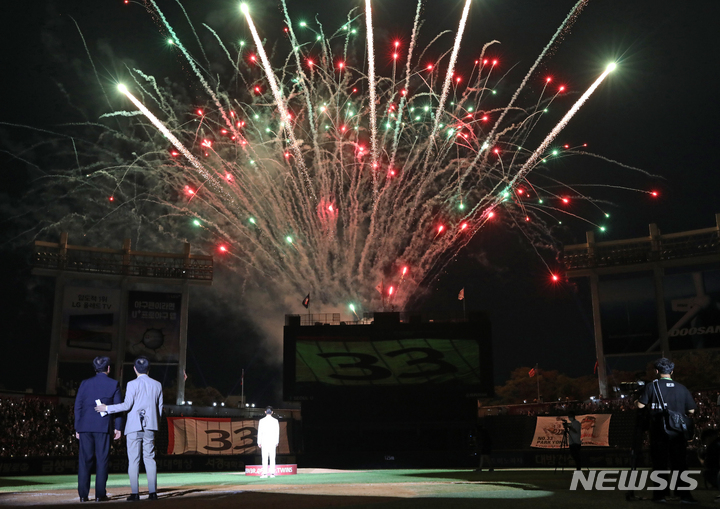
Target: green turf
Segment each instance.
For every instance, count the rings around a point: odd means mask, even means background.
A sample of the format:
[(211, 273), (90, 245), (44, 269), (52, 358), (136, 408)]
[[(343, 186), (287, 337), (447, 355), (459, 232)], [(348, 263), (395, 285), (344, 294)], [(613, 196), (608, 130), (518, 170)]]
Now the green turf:
[[(300, 509), (334, 508), (355, 509), (434, 509), (451, 506), (455, 509), (476, 509), (484, 500), (494, 509), (562, 509), (566, 508), (603, 509), (625, 504), (625, 491), (570, 491), (573, 470), (557, 471), (550, 469), (521, 469), (479, 473), (469, 470), (428, 470), (333, 471), (325, 473), (304, 473), (267, 479), (230, 473), (160, 473), (158, 480), (160, 497), (169, 499), (176, 509), (196, 509), (208, 506), (216, 509), (296, 507)], [(0, 478), (0, 498), (0, 506), (19, 501), (20, 506), (35, 502), (34, 498), (14, 499), (10, 493), (25, 493), (29, 497), (42, 497), (44, 493), (61, 490), (76, 491), (77, 479), (75, 475), (57, 476), (25, 476)], [(123, 493), (129, 492), (128, 475), (114, 474), (109, 477), (108, 488)], [(717, 491), (706, 489), (701, 482), (693, 495), (706, 504), (712, 504)], [(141, 475), (140, 492), (146, 491), (145, 476)], [(646, 491), (637, 495), (648, 499), (654, 493)], [(299, 487), (317, 485), (317, 490), (304, 490)], [(203, 486), (215, 488), (206, 491)], [(378, 488), (383, 485), (390, 485), (383, 489)], [(325, 491), (320, 485), (329, 487)]]
[[(247, 476), (235, 473), (159, 473), (158, 484), (162, 487), (206, 486), (211, 485), (240, 487), (248, 485), (267, 484), (300, 485), (327, 484), (358, 484), (448, 482), (460, 483), (480, 480), (481, 475), (468, 470), (372, 470), (368, 471), (358, 471), (304, 474), (288, 476), (279, 476), (273, 479), (261, 479), (255, 476)], [(77, 489), (77, 475), (58, 475), (56, 476), (24, 476), (0, 478), (0, 493), (7, 492)], [(107, 488), (122, 488), (128, 486), (128, 479), (126, 474), (110, 474), (108, 481)], [(145, 477), (141, 473), (140, 480), (142, 488)], [(492, 480), (486, 476), (483, 480)], [(503, 486), (504, 482), (497, 485)]]

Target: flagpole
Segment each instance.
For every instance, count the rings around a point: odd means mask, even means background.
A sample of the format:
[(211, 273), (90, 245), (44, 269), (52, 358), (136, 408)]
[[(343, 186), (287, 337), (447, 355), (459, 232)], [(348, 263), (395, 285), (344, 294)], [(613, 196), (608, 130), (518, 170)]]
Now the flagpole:
[(309, 311), (310, 293), (308, 293), (306, 297), (303, 299), (302, 304), (306, 309), (307, 311), (307, 325), (310, 325), (312, 321), (311, 312)]
[(244, 369), (242, 369), (241, 374), (241, 403), (244, 409), (245, 402), (244, 393)]
[(381, 304), (383, 312), (385, 311), (385, 294), (384, 283), (384, 279), (385, 278), (381, 279)]

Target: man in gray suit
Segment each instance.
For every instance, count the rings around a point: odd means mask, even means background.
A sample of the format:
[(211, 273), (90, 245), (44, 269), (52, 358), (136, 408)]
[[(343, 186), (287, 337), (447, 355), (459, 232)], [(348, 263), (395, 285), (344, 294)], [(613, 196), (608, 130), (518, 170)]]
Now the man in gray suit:
[(154, 439), (155, 433), (158, 429), (163, 406), (162, 385), (148, 376), (150, 364), (146, 357), (138, 357), (135, 361), (134, 368), (137, 378), (127, 384), (125, 399), (123, 403), (112, 405), (106, 405), (102, 404), (95, 407), (98, 412), (106, 411), (110, 414), (128, 411), (125, 430), (129, 463), (128, 471), (132, 492), (127, 501), (139, 501), (139, 470), (141, 449), (147, 475), (149, 496), (149, 500), (157, 500), (157, 470), (154, 455)]

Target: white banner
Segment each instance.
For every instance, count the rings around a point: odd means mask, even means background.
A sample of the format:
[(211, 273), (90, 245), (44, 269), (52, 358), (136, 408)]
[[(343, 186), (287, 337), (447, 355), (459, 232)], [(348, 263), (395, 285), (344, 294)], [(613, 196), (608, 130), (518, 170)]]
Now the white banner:
[[(229, 418), (200, 418), (168, 417), (168, 454), (206, 454), (219, 455), (259, 454), (260, 450), (257, 446), (257, 432), (258, 420), (237, 420)], [(290, 454), (287, 432), (287, 421), (280, 421), (280, 437), (277, 454)]]
[[(577, 415), (576, 418), (581, 424), (582, 433), (581, 438), (583, 446), (609, 446), (609, 425), (612, 414), (587, 414), (583, 415)], [(536, 427), (531, 447), (544, 448), (560, 448), (562, 442), (564, 429), (563, 422), (569, 420), (567, 416), (555, 416), (551, 417), (537, 416)]]

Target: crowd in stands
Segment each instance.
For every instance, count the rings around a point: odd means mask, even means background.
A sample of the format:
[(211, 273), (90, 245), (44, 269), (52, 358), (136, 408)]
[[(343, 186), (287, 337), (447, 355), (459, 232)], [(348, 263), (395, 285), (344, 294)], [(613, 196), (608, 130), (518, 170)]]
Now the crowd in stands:
[[(635, 408), (635, 399), (634, 394), (615, 399), (592, 399), (586, 402), (574, 401), (561, 401), (538, 405), (531, 405), (530, 409), (520, 412), (524, 415), (565, 415), (570, 411), (574, 411), (577, 415), (611, 413), (630, 411)], [(695, 391), (693, 394), (697, 407), (694, 416), (695, 427), (700, 431), (707, 428), (717, 428), (720, 417), (720, 391), (714, 390)]]
[[(32, 396), (0, 396), (0, 428), (6, 431), (0, 435), (0, 457), (76, 456), (78, 452), (78, 444), (75, 438), (73, 408), (71, 404), (59, 404), (50, 399)], [(577, 414), (625, 412), (634, 408), (634, 397), (628, 396), (610, 400), (595, 399), (583, 402), (566, 400), (549, 403), (505, 406), (500, 413), (509, 413), (519, 415), (566, 415), (571, 410)], [(697, 407), (695, 418), (696, 436), (709, 429), (717, 429), (720, 418), (720, 390), (706, 390), (693, 392)], [(112, 441), (111, 454), (125, 455), (125, 439)]]
[[(72, 405), (58, 404), (49, 399), (37, 397), (14, 397), (0, 396), (0, 429), (5, 430), (0, 436), (0, 457), (35, 457), (58, 456), (74, 456), (78, 454), (78, 442), (75, 437), (74, 422), (74, 410)], [(125, 440), (112, 441), (111, 454), (125, 454)]]
[(593, 413), (594, 414), (621, 412), (629, 411), (635, 408), (633, 397), (622, 397), (615, 399), (592, 399), (587, 401), (565, 400), (559, 400), (555, 402), (537, 403), (534, 399), (531, 403), (527, 403), (520, 405), (510, 405), (499, 407), (498, 411), (490, 413), (490, 415), (504, 414), (534, 416), (558, 416), (567, 415), (568, 411), (573, 411), (578, 415)]
[(584, 402), (577, 401), (563, 402), (559, 402), (553, 405), (546, 415), (566, 415), (568, 411), (573, 411), (578, 415), (591, 413), (596, 414), (622, 412), (635, 409), (633, 398), (619, 398), (617, 399), (610, 399), (604, 400), (598, 399), (594, 399)]
[(64, 456), (77, 454), (77, 442), (74, 436), (72, 408), (65, 405), (55, 405), (51, 401), (38, 398), (23, 397), (19, 398), (11, 397), (0, 398), (0, 429), (6, 430), (0, 437), (0, 456), (7, 457), (30, 456)]
[(717, 429), (720, 409), (720, 392), (716, 390), (694, 392), (693, 394), (697, 407), (694, 419), (696, 427), (699, 431), (710, 428)]

